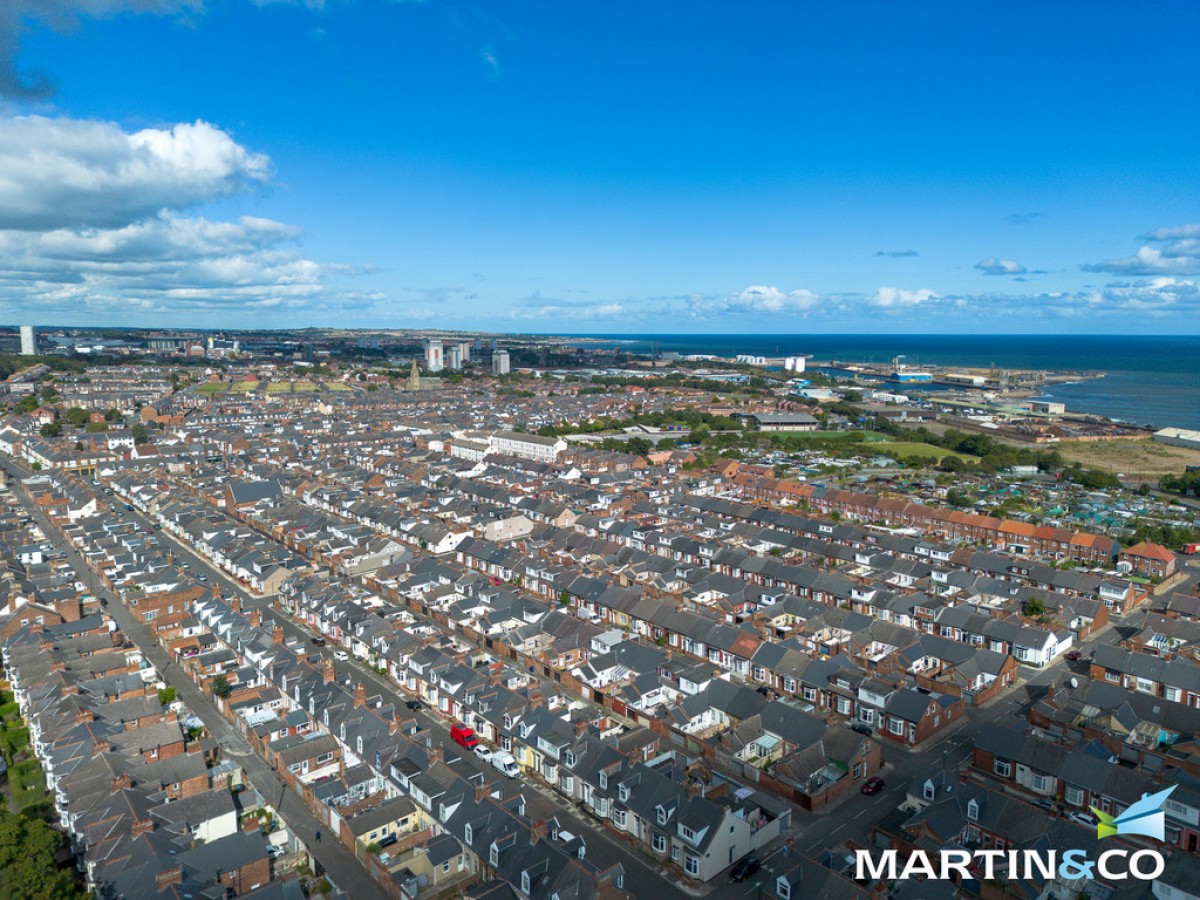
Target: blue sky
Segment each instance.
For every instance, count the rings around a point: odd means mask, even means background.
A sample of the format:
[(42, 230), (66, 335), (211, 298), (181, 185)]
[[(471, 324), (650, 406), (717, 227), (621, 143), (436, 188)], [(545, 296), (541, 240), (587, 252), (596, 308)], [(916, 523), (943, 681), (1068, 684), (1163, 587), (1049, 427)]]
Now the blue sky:
[(67, 324), (422, 327), (575, 332), (1196, 332), (1200, 302), (1200, 89), (1193, 62), (1200, 7), (1192, 3), (825, 3), (611, 2), (316, 0), (59, 0), (51, 17), (40, 0), (12, 0), (0, 10), (0, 237), (0, 319)]

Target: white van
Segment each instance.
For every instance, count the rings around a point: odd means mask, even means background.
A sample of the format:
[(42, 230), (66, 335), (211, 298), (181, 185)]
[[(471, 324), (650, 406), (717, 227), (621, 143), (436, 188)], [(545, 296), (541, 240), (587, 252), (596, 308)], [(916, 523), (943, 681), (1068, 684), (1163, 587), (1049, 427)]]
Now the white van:
[(515, 759), (511, 753), (504, 751), (497, 751), (492, 755), (491, 762), (492, 766), (509, 778), (515, 778), (519, 773), (519, 768)]

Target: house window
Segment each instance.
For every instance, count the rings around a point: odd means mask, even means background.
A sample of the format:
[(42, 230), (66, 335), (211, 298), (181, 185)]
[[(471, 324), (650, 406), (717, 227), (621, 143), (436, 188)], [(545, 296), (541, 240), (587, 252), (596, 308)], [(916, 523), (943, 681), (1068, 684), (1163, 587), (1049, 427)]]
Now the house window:
[(656, 807), (656, 820), (658, 824), (665, 825), (668, 818), (668, 813), (665, 807), (660, 805)]
[(994, 773), (1006, 778), (1011, 776), (1012, 770), (1011, 762), (1000, 760), (995, 760), (993, 764), (993, 769)]
[(464, 842), (469, 846), (473, 841), (473, 829), (470, 823), (464, 825)]
[(1049, 787), (1050, 781), (1049, 777), (1042, 775), (1034, 775), (1032, 779), (1032, 786), (1034, 791), (1041, 793), (1046, 793)]
[(627, 812), (623, 809), (615, 809), (613, 813), (613, 821), (620, 827), (625, 827), (626, 825)]
[(889, 732), (895, 735), (903, 735), (904, 731), (904, 721), (893, 717), (889, 722)]
[(629, 798), (630, 791), (628, 785), (623, 784), (619, 786), (619, 799), (623, 802), (627, 802)]
[(489, 862), (492, 867), (498, 866), (499, 849), (497, 845), (494, 843), (490, 846), (489, 855)]
[(1119, 682), (1120, 678), (1119, 673), (1109, 670), (1105, 670), (1105, 677), (1106, 681), (1110, 682), (1115, 683)]
[(837, 711), (842, 714), (847, 715), (850, 713), (850, 699), (839, 697), (837, 701)]
[(795, 678), (786, 675), (783, 680), (783, 687), (786, 692), (793, 693), (795, 692), (797, 687)]
[(967, 808), (967, 816), (970, 821), (978, 821), (979, 811), (979, 806), (977, 800), (973, 799), (969, 801)]
[(599, 775), (599, 785), (601, 789), (607, 790), (608, 786), (608, 774), (605, 772), (600, 772)]
[(1070, 786), (1067, 786), (1064, 793), (1064, 797), (1067, 803), (1074, 806), (1082, 806), (1084, 802), (1084, 792), (1082, 789)]
[(696, 843), (696, 833), (690, 828), (686, 826), (680, 826), (680, 830), (683, 837), (691, 843)]
[(671, 856), (672, 860), (678, 860), (681, 852), (679, 846), (672, 846), (671, 852)]
[(442, 873), (449, 873), (451, 865), (450, 861), (447, 861), (442, 864), (441, 869)]
[(700, 868), (700, 859), (694, 856), (688, 855), (685, 861), (685, 870), (689, 875), (696, 876), (699, 874)]
[(529, 873), (526, 871), (522, 871), (521, 876), (521, 889), (524, 894), (529, 895), (531, 892), (531, 886)]
[(652, 847), (655, 852), (662, 853), (666, 851), (667, 841), (665, 836), (655, 832), (652, 836)]
[(776, 894), (783, 900), (790, 900), (790, 892), (791, 886), (785, 877), (780, 876), (777, 880), (776, 885)]
[(927, 782), (924, 784), (923, 795), (924, 799), (931, 801), (935, 799), (936, 789), (932, 782)]

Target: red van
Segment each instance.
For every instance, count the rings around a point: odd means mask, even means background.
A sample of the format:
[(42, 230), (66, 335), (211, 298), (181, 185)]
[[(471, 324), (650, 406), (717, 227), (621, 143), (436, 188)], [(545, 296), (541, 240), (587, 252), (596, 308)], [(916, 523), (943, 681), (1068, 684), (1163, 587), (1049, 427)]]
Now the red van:
[(471, 728), (461, 723), (454, 723), (450, 731), (451, 737), (455, 742), (468, 749), (473, 749), (478, 743), (477, 738)]

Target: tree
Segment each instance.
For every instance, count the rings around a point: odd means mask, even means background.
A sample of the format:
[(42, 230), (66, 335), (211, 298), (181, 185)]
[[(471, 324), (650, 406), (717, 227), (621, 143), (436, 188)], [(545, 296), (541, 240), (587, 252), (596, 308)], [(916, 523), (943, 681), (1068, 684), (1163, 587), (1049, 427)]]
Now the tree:
[(1025, 603), (1023, 607), (1023, 611), (1025, 615), (1032, 618), (1036, 618), (1042, 616), (1045, 612), (1045, 606), (1042, 600), (1036, 597), (1031, 597)]
[(232, 688), (227, 678), (224, 674), (220, 674), (213, 679), (212, 688), (212, 692), (214, 696), (224, 699), (228, 697), (232, 692)]
[(38, 406), (38, 400), (35, 394), (29, 394), (16, 404), (14, 408), (14, 413), (26, 415), (33, 412)]
[(105, 412), (105, 417), (108, 422), (122, 423), (125, 420), (123, 415), (117, 408), (110, 408)]
[(176, 688), (170, 685), (165, 688), (158, 691), (158, 697), (160, 704), (165, 706), (174, 702), (176, 698)]
[(64, 419), (70, 424), (76, 427), (83, 427), (88, 423), (90, 416), (87, 410), (79, 407), (72, 407), (64, 414)]
[(62, 427), (60, 423), (56, 422), (49, 422), (42, 425), (39, 431), (40, 435), (45, 438), (55, 438), (62, 434)]
[(944, 472), (953, 473), (961, 473), (967, 468), (961, 458), (953, 455), (947, 455), (941, 459), (938, 465), (938, 469)]
[(144, 424), (139, 422), (132, 426), (130, 430), (134, 439), (135, 444), (146, 444), (150, 441), (148, 432)]

